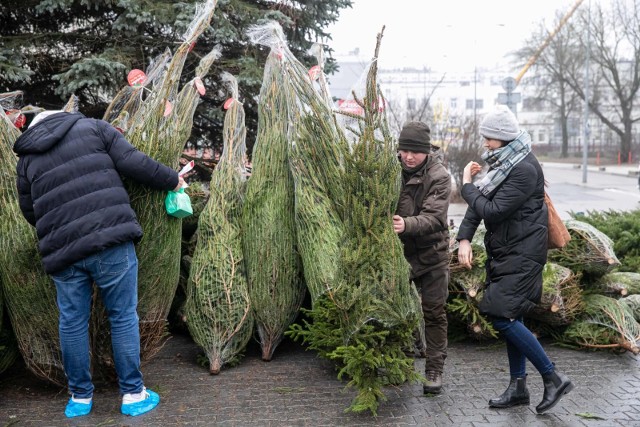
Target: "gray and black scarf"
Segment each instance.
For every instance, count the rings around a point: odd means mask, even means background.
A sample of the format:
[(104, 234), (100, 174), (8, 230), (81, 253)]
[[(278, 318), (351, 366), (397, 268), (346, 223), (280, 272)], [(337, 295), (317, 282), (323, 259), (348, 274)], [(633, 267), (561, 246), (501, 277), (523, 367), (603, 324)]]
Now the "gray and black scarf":
[(531, 136), (525, 131), (521, 131), (517, 138), (505, 146), (494, 150), (488, 150), (482, 154), (482, 158), (490, 167), (489, 171), (479, 182), (475, 183), (476, 187), (486, 196), (496, 189), (506, 178), (509, 174), (514, 166), (522, 160), (525, 156), (531, 152)]

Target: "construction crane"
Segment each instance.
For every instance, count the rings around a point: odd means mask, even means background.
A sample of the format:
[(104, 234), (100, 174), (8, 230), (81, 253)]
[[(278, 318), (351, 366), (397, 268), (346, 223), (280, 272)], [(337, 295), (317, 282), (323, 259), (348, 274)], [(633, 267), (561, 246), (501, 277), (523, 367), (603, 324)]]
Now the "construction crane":
[(565, 14), (556, 27), (546, 38), (530, 58), (515, 78), (511, 77), (506, 78), (503, 82), (502, 85), (506, 92), (506, 94), (499, 94), (499, 102), (506, 105), (516, 114), (516, 105), (520, 100), (520, 93), (513, 93), (524, 75), (528, 70), (538, 59), (544, 50), (566, 23), (584, 0), (577, 0), (570, 10)]

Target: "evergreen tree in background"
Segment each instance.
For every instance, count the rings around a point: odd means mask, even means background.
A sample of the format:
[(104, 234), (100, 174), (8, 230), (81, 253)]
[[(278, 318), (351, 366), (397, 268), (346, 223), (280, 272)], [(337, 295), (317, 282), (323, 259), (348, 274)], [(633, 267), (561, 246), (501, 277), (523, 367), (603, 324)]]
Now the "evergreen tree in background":
[[(24, 90), (24, 102), (48, 109), (60, 109), (72, 93), (80, 98), (80, 111), (91, 117), (101, 118), (109, 102), (125, 81), (128, 71), (134, 68), (146, 69), (150, 60), (167, 49), (173, 51), (193, 16), (197, 1), (91, 0), (3, 0), (0, 6), (0, 93), (15, 90)], [(249, 26), (267, 19), (278, 21), (286, 32), (292, 51), (310, 65), (316, 64), (308, 51), (314, 41), (329, 42), (331, 38), (325, 29), (339, 18), (340, 9), (351, 7), (352, 0), (219, 0), (211, 25), (195, 46), (185, 67), (184, 80), (189, 79), (199, 60), (217, 44), (222, 45), (222, 58), (214, 66), (204, 81), (207, 91), (195, 115), (190, 144), (222, 148), (222, 131), (224, 112), (221, 107), (224, 97), (219, 77), (223, 70), (238, 76), (241, 100), (247, 113), (247, 146), (252, 147), (257, 126), (257, 103), (267, 51), (249, 43), (244, 32)], [(330, 60), (326, 68), (330, 71), (336, 67)]]

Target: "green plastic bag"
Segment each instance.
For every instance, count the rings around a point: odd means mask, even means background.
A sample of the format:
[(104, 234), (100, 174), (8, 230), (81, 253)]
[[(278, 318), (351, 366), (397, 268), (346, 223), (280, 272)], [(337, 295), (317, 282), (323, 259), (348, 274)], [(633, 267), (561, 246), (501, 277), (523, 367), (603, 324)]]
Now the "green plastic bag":
[(177, 191), (169, 191), (165, 200), (165, 206), (168, 214), (175, 217), (179, 218), (183, 218), (193, 214), (193, 212), (189, 196), (185, 193), (183, 188), (181, 188)]

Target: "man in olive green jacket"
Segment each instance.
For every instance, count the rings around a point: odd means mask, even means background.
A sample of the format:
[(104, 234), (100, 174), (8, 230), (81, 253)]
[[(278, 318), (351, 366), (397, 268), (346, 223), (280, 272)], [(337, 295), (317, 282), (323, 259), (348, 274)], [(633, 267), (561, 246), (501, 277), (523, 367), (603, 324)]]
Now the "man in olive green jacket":
[(398, 148), (402, 166), (402, 187), (396, 212), (393, 218), (394, 229), (403, 243), (405, 256), (411, 267), (411, 276), (421, 296), (427, 347), (426, 351), (425, 374), (428, 382), (424, 385), (424, 393), (439, 394), (442, 388), (442, 375), (447, 352), (447, 321), (445, 306), (448, 295), (449, 269), (449, 236), (447, 217), (451, 187), (451, 178), (442, 161), (443, 156), (439, 148), (430, 146), (430, 128), (423, 122), (406, 122), (400, 134)]

